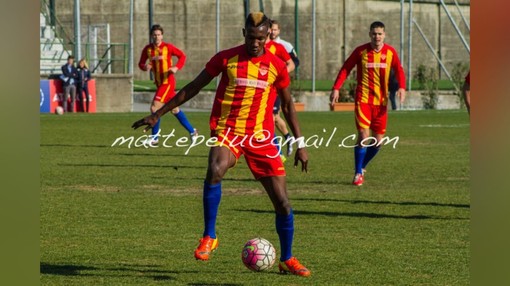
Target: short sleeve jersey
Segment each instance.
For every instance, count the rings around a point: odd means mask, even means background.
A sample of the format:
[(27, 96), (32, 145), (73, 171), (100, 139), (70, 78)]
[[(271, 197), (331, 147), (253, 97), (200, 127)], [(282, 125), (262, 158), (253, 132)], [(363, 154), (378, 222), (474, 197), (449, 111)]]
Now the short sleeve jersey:
[(211, 134), (223, 134), (228, 133), (240, 136), (258, 134), (262, 135), (268, 131), (271, 135), (274, 131), (274, 126), (272, 109), (277, 95), (277, 89), (285, 88), (290, 84), (290, 80), (285, 63), (274, 55), (265, 51), (261, 56), (255, 57), (248, 55), (244, 44), (218, 53), (206, 64), (205, 70), (212, 76), (222, 74), (214, 101), (210, 119)]
[(356, 96), (355, 101), (375, 105), (381, 105), (386, 106), (388, 101), (389, 80), (391, 69), (394, 69), (396, 78), (399, 84), (399, 87), (405, 89), (405, 77), (404, 72), (397, 54), (394, 48), (386, 44), (378, 51), (374, 50), (369, 43), (356, 48), (346, 61), (339, 72), (333, 88), (338, 90), (343, 84), (351, 70), (357, 65), (357, 79)]
[(170, 84), (175, 87), (175, 78), (173, 73), (168, 72), (169, 68), (173, 66), (172, 56), (179, 58), (175, 66), (180, 69), (184, 66), (186, 58), (185, 53), (170, 43), (162, 42), (158, 47), (153, 44), (150, 44), (144, 47), (140, 58), (139, 65), (140, 69), (145, 70), (145, 65), (148, 59), (152, 65), (152, 72), (154, 76), (154, 82), (158, 87), (164, 84)]

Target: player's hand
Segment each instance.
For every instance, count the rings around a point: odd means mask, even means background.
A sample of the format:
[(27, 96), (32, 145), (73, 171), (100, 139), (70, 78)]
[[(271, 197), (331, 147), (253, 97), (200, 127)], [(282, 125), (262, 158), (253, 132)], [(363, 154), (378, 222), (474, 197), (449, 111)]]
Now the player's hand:
[(142, 126), (147, 125), (146, 129), (145, 127), (143, 131), (144, 132), (145, 132), (154, 127), (154, 126), (157, 122), (159, 120), (159, 116), (156, 115), (156, 114), (152, 114), (148, 116), (133, 123), (131, 127), (134, 129), (137, 129)]
[(145, 65), (145, 69), (146, 71), (150, 71), (152, 69), (152, 65), (153, 64), (149, 63)]
[(175, 74), (179, 69), (175, 66), (174, 66), (170, 68), (169, 69), (168, 71), (173, 74)]
[(333, 106), (334, 106), (334, 103), (338, 102), (339, 96), (339, 90), (332, 90), (331, 94), (330, 95), (330, 105)]
[(404, 101), (405, 99), (405, 89), (401, 88), (400, 87), (397, 91), (396, 95), (397, 93), (397, 95), (400, 99), (400, 100), (401, 105)]
[(307, 152), (304, 148), (298, 148), (295, 154), (294, 168), (298, 166), (298, 162), (300, 161), (302, 165), (302, 171), (307, 172), (308, 157)]

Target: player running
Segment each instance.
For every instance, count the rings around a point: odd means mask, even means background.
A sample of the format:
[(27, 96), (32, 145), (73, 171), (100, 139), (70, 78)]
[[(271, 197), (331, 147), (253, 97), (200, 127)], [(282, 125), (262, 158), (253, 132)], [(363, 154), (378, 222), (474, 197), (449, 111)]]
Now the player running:
[[(282, 273), (290, 273), (301, 276), (310, 276), (311, 272), (292, 255), (292, 247), (294, 232), (294, 216), (287, 194), (285, 170), (277, 149), (272, 143), (274, 135), (274, 124), (272, 114), (272, 108), (277, 95), (282, 99), (282, 110), (293, 133), (298, 137), (302, 137), (289, 89), (290, 79), (284, 62), (265, 50), (264, 46), (269, 32), (270, 21), (262, 12), (254, 12), (247, 17), (243, 31), (245, 44), (218, 53), (209, 60), (204, 69), (196, 78), (177, 93), (175, 97), (154, 113), (134, 123), (133, 128), (148, 125), (145, 130), (154, 126), (161, 116), (192, 98), (215, 77), (221, 74), (221, 79), (215, 97), (210, 118), (211, 136), (217, 139), (216, 146), (210, 148), (208, 166), (203, 191), (204, 221), (205, 228), (199, 244), (194, 253), (195, 258), (199, 260), (209, 260), (211, 252), (218, 248), (218, 240), (215, 229), (218, 209), (221, 198), (222, 188), (221, 182), (228, 169), (234, 166), (242, 154), (255, 178), (260, 181), (270, 198), (275, 210), (275, 222), (281, 249), (279, 268)], [(308, 156), (304, 147), (296, 150), (294, 166), (301, 162), (303, 171), (307, 171)]]
[[(333, 87), (330, 97), (330, 103), (333, 105), (339, 99), (339, 90), (352, 69), (357, 65), (357, 84), (355, 100), (355, 113), (356, 127), (358, 131), (357, 145), (354, 149), (355, 165), (355, 174), (352, 184), (360, 187), (364, 181), (364, 174), (366, 166), (379, 150), (381, 141), (386, 131), (387, 118), (388, 86), (390, 70), (394, 69), (400, 86), (396, 93), (402, 104), (405, 98), (405, 75), (399, 59), (395, 49), (389, 45), (384, 43), (385, 35), (385, 27), (382, 22), (376, 21), (371, 24), (369, 34), (371, 41), (356, 48), (346, 61), (340, 70)], [(375, 134), (376, 144), (369, 147), (361, 146), (362, 141), (367, 145), (370, 143), (362, 140), (370, 136), (370, 129)]]
[[(152, 71), (157, 89), (151, 105), (151, 112), (153, 113), (175, 96), (175, 87), (176, 83), (174, 74), (184, 66), (186, 58), (185, 53), (170, 43), (163, 42), (163, 28), (157, 24), (151, 27), (151, 31), (152, 43), (145, 46), (141, 54), (138, 65), (141, 70), (146, 71)], [(173, 115), (177, 118), (181, 125), (189, 132), (192, 139), (198, 135), (197, 130), (191, 125), (183, 111), (177, 107), (172, 110)], [(160, 131), (160, 119), (152, 129), (152, 135), (147, 142), (154, 146), (158, 144), (158, 134)], [(172, 55), (178, 58), (177, 63), (173, 66)]]

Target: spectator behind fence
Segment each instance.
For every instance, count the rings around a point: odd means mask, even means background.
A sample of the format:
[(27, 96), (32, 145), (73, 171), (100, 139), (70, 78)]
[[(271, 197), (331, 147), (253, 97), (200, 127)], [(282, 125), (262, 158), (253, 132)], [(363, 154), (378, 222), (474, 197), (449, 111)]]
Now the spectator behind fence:
[[(67, 63), (61, 67), (62, 73), (60, 78), (63, 82), (63, 88), (62, 105), (65, 112), (70, 111), (74, 113), (74, 106), (76, 94), (76, 82), (78, 78), (78, 73), (76, 68), (74, 65), (74, 56), (69, 55), (67, 59)], [(69, 110), (67, 104), (69, 97), (71, 97), (71, 105)]]

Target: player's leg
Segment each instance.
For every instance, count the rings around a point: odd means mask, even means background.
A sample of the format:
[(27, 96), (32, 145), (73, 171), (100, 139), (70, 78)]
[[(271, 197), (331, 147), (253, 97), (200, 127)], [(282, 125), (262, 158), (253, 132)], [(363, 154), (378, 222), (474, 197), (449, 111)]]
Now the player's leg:
[(172, 114), (176, 117), (180, 124), (189, 132), (192, 139), (197, 136), (198, 136), (198, 132), (197, 131), (191, 124), (188, 120), (184, 112), (178, 107), (177, 107), (172, 110)]
[(380, 149), (380, 145), (378, 145), (378, 142), (381, 142), (382, 138), (383, 138), (384, 134), (374, 134), (375, 142), (371, 143), (369, 147), (365, 148), (367, 149), (366, 154), (363, 161), (362, 165), (362, 169), (365, 170), (368, 164), (375, 156), (379, 151)]
[[(286, 161), (286, 157), (283, 155), (281, 147), (282, 147), (282, 145), (280, 141), (278, 140), (276, 132), (275, 131), (273, 139), (273, 143), (277, 149), (279, 155), (283, 163), (284, 162)], [(276, 116), (277, 115), (273, 114), (273, 118), (276, 123)]]
[(310, 271), (299, 262), (292, 254), (292, 248), (294, 232), (294, 217), (292, 208), (288, 198), (286, 186), (286, 181), (284, 176), (270, 176), (260, 178), (259, 180), (264, 187), (270, 198), (275, 210), (275, 220), (276, 230), (279, 237), (281, 253), (279, 267), (280, 272), (285, 273), (289, 272), (296, 275), (303, 276), (310, 276)]
[(229, 168), (235, 165), (236, 158), (229, 148), (225, 148), (224, 146), (217, 146), (210, 149), (208, 167), (203, 189), (204, 230), (203, 235), (197, 248), (194, 253), (195, 258), (201, 260), (208, 260), (211, 252), (215, 250), (218, 246), (218, 240), (216, 236), (215, 228), (218, 209), (221, 199), (221, 180)]
[(366, 155), (367, 149), (363, 144), (364, 140), (370, 136), (370, 129), (372, 114), (370, 105), (361, 103), (356, 103), (355, 114), (356, 125), (358, 132), (357, 143), (354, 149), (354, 162), (355, 172), (352, 184), (360, 187), (363, 183), (364, 179), (362, 167), (363, 162)]
[[(280, 115), (280, 111), (278, 110), (277, 114), (274, 115), (275, 121), (275, 125), (282, 135), (283, 133), (284, 139), (286, 142), (291, 136), (290, 132), (288, 130), (287, 125), (285, 121)], [(287, 148), (287, 156), (289, 156), (291, 155), (293, 151), (293, 147), (291, 143), (288, 143)]]
[(370, 147), (367, 147), (367, 151), (362, 164), (362, 168), (365, 169), (368, 164), (376, 155), (380, 149), (380, 143), (385, 134), (386, 130), (387, 120), (387, 106), (381, 106), (377, 107), (374, 107), (374, 111), (372, 120), (372, 124), (371, 128), (373, 132), (373, 136), (375, 141), (367, 142)]
[(279, 266), (280, 272), (285, 273), (289, 272), (296, 275), (303, 276), (310, 276), (310, 271), (300, 264), (298, 260), (292, 256), (292, 247), (294, 232), (294, 217), (287, 193), (285, 177), (285, 169), (279, 157), (274, 158), (268, 158), (268, 156), (273, 157), (278, 154), (275, 146), (262, 141), (260, 146), (250, 146), (243, 148), (244, 154), (247, 164), (255, 178), (260, 181), (270, 198), (275, 210), (275, 222), (277, 233), (279, 237), (281, 253)]
[[(147, 142), (152, 145), (157, 145), (158, 143), (158, 134), (160, 131), (160, 129), (161, 117), (153, 127), (151, 131), (151, 136)], [(153, 101), (152, 102), (150, 109), (153, 114), (164, 105), (164, 103), (160, 101), (155, 97)]]
[[(277, 121), (278, 119), (277, 117), (280, 109), (281, 103), (281, 99), (277, 96), (273, 106), (273, 119), (275, 123), (275, 125), (278, 129)], [(277, 148), (280, 155), (282, 161), (285, 162), (287, 157), (283, 156), (281, 149), (281, 142), (278, 141), (276, 137), (276, 133), (275, 131), (274, 136), (273, 143)]]

